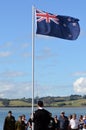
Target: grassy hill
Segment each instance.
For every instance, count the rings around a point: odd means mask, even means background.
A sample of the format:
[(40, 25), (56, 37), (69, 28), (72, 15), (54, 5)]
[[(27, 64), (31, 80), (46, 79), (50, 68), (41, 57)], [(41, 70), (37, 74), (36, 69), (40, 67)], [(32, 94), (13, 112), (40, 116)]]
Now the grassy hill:
[[(34, 106), (38, 105), (37, 104), (37, 101), (40, 100), (42, 100), (44, 102), (45, 106), (52, 107), (79, 107), (86, 106), (86, 97), (85, 96), (83, 97), (79, 95), (70, 95), (72, 96), (62, 97), (53, 97), (47, 96), (49, 97), (35, 98), (34, 101)], [(24, 98), (20, 99), (0, 99), (0, 107), (31, 107), (32, 106), (32, 102), (31, 98), (26, 99)]]

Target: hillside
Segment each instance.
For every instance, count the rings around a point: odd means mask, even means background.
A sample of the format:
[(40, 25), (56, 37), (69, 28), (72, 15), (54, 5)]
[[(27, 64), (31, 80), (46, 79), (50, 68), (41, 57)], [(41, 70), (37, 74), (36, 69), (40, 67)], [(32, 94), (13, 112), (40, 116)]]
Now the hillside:
[[(52, 107), (79, 107), (86, 106), (86, 96), (83, 96), (83, 97), (80, 95), (70, 95), (72, 96), (60, 97), (49, 97), (51, 96), (39, 98), (37, 96), (34, 100), (34, 106), (38, 105), (37, 104), (37, 101), (40, 100), (42, 100), (44, 102), (45, 106)], [(32, 103), (32, 99), (31, 98), (25, 99), (27, 98), (23, 98), (21, 99), (0, 99), (0, 107), (29, 107), (33, 106), (31, 105)]]

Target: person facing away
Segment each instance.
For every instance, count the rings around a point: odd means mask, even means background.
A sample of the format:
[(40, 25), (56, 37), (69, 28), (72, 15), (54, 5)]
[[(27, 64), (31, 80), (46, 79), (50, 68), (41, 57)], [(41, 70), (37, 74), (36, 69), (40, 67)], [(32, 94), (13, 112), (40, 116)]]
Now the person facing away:
[(48, 126), (50, 121), (51, 115), (51, 113), (43, 108), (43, 101), (38, 101), (38, 105), (37, 103), (38, 107), (38, 108), (35, 112), (33, 118), (34, 126), (34, 130), (48, 130)]
[(15, 118), (12, 114), (12, 111), (9, 111), (8, 114), (5, 119), (4, 122), (3, 130), (15, 130)]
[(18, 119), (15, 124), (15, 130), (25, 130), (25, 126), (23, 126), (22, 120), (22, 116), (19, 116)]
[(67, 116), (65, 116), (65, 112), (63, 111), (62, 110), (60, 117), (59, 118), (59, 122), (60, 130), (68, 130), (69, 125), (69, 121)]

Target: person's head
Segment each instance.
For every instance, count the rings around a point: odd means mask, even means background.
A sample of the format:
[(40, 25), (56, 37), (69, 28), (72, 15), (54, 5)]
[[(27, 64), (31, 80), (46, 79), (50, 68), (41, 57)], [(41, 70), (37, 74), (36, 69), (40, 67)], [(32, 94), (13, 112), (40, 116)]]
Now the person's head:
[(23, 121), (22, 120), (22, 116), (19, 116), (18, 119), (19, 122)]
[(22, 116), (22, 120), (25, 120), (25, 115), (23, 114)]
[(10, 117), (12, 115), (12, 111), (8, 111), (8, 116)]
[(70, 114), (68, 118), (70, 121), (72, 119), (72, 115)]
[(65, 112), (63, 111), (61, 111), (61, 116), (64, 116), (65, 114)]
[(79, 119), (82, 120), (83, 120), (83, 115), (80, 115)]
[(72, 116), (73, 119), (76, 119), (76, 115), (75, 112)]
[(38, 106), (41, 107), (43, 107), (43, 101), (38, 100), (40, 101), (38, 101)]

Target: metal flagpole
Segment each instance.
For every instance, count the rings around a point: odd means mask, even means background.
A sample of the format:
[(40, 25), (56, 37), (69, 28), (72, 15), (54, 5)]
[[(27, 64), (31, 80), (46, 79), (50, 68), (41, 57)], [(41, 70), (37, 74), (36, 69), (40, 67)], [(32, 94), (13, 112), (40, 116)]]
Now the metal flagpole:
[[(34, 43), (35, 39), (35, 26), (34, 28), (35, 22), (35, 8), (36, 7), (32, 6), (32, 117), (33, 119), (34, 107), (34, 44), (35, 42)], [(34, 130), (34, 123), (32, 123), (32, 130)]]

